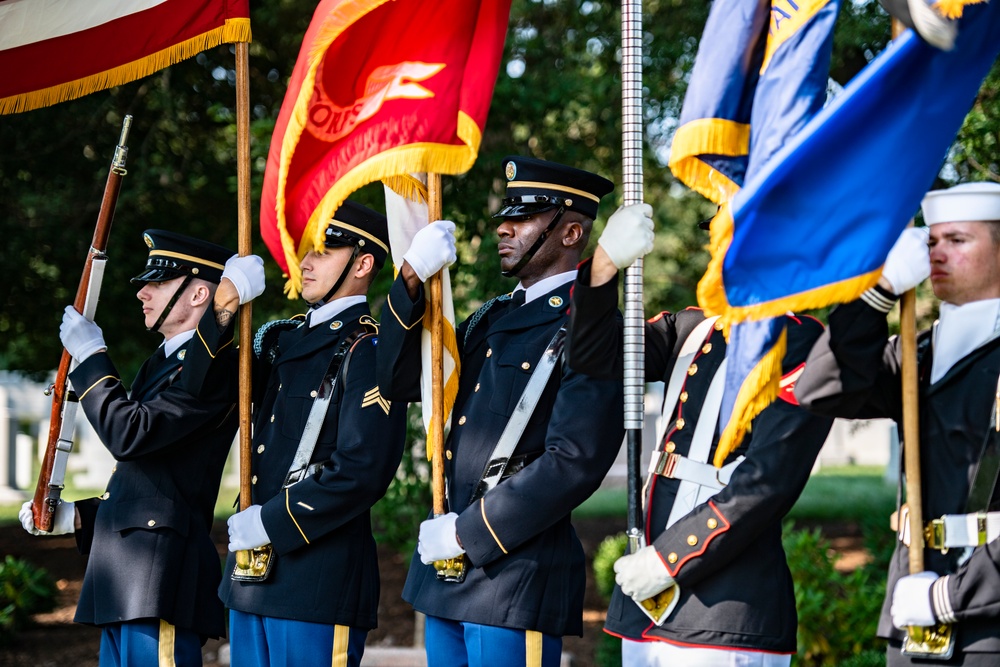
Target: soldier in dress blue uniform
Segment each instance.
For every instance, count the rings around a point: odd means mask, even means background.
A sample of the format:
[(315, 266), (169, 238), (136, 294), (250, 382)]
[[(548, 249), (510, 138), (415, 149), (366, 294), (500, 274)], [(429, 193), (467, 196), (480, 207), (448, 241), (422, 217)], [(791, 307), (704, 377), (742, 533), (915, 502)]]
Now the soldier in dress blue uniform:
[[(379, 591), (378, 563), (369, 510), (384, 495), (401, 459), (405, 436), (405, 403), (386, 400), (375, 379), (376, 323), (370, 315), (366, 294), (388, 255), (388, 234), (385, 216), (348, 200), (336, 212), (326, 231), (324, 250), (308, 252), (302, 260), (302, 296), (310, 308), (306, 318), (266, 323), (254, 338), (252, 474), (252, 506), (229, 519), (229, 552), (270, 545), (273, 562), (264, 580), (234, 580), (236, 554), (230, 553), (219, 592), (230, 613), (230, 640), (232, 663), (241, 667), (359, 665), (368, 631), (376, 626)], [(191, 364), (211, 365), (216, 354), (233, 340), (229, 322), (238, 302), (232, 289), (220, 289), (216, 297), (217, 325), (198, 329), (203, 346), (188, 357)], [(235, 381), (235, 368), (212, 367)]]
[[(216, 592), (220, 577), (218, 553), (209, 535), (223, 468), (238, 424), (234, 401), (211, 377), (189, 377), (184, 361), (200, 317), (214, 318), (208, 308), (233, 252), (225, 248), (165, 230), (147, 230), (143, 236), (149, 249), (145, 270), (134, 278), (147, 329), (165, 338), (155, 354), (142, 365), (128, 393), (108, 354), (101, 329), (68, 305), (59, 336), (78, 366), (68, 375), (85, 414), (116, 462), (105, 493), (98, 498), (62, 503), (57, 507), (52, 534), (74, 533), (81, 551), (89, 557), (75, 621), (101, 627), (100, 666), (142, 666), (158, 664), (158, 655), (185, 667), (202, 665), (201, 646), (207, 638), (225, 635), (224, 610)], [(203, 399), (197, 400), (181, 388), (184, 383), (201, 384)], [(247, 297), (264, 284), (262, 271), (254, 287), (244, 277), (241, 287)], [(20, 515), (26, 530), (34, 533), (29, 501)], [(248, 267), (240, 275), (253, 276)]]
[[(663, 312), (645, 324), (645, 380), (666, 382), (662, 421), (665, 428), (658, 436), (645, 487), (645, 546), (615, 562), (616, 585), (607, 615), (605, 632), (622, 638), (622, 663), (631, 667), (787, 666), (796, 650), (796, 613), (792, 581), (781, 543), (781, 521), (800, 494), (832, 423), (830, 419), (811, 415), (797, 405), (791, 388), (823, 326), (811, 318), (786, 316), (788, 342), (779, 397), (753, 421), (751, 430), (718, 470), (713, 464), (718, 444), (718, 421), (727, 344), (720, 325), (696, 307), (675, 313)], [(572, 296), (569, 367), (601, 377), (621, 377), (623, 365), (622, 324), (615, 319), (618, 273), (653, 248), (652, 208), (639, 204), (622, 208), (611, 217), (592, 260), (581, 265)], [(642, 610), (638, 603), (665, 592), (673, 595), (674, 605), (658, 627)]]
[[(918, 357), (922, 510), (929, 534), (923, 573), (909, 575), (909, 524), (906, 516), (898, 517), (899, 540), (889, 568), (886, 596), (877, 633), (888, 640), (888, 665), (939, 665), (994, 666), (1000, 663), (1000, 491), (997, 487), (1000, 447), (997, 427), (1000, 390), (1000, 184), (972, 183), (927, 193), (922, 204), (925, 227), (906, 229), (888, 255), (879, 283), (855, 302), (840, 306), (830, 313), (828, 330), (815, 346), (795, 392), (805, 407), (822, 413), (849, 418), (887, 417), (902, 422), (901, 360), (898, 338), (889, 338), (886, 317), (898, 296), (930, 276), (934, 294), (941, 300), (939, 321), (918, 336)], [(948, 659), (926, 659), (900, 653), (907, 626), (934, 626), (940, 623), (951, 624), (953, 655)]]
[[(596, 380), (570, 370), (561, 361), (561, 328), (566, 324), (569, 290), (601, 199), (613, 186), (602, 177), (570, 167), (526, 157), (508, 157), (502, 163), (508, 186), (498, 217), (499, 252), (503, 274), (520, 280), (514, 293), (492, 299), (457, 328), (461, 373), (445, 454), (449, 512), (421, 523), (417, 547), (402, 596), (426, 616), (427, 663), (437, 666), (559, 665), (563, 635), (582, 635), (585, 556), (570, 522), (570, 513), (600, 485), (622, 442), (622, 383)], [(438, 220), (416, 234), (384, 308), (378, 378), (385, 396), (395, 401), (419, 400), (420, 324), (426, 307), (422, 282), (454, 260), (454, 224)], [(464, 581), (442, 579), (430, 563), (463, 555), (466, 571)], [(507, 437), (514, 450), (501, 455), (496, 448), (507, 428), (520, 435)], [(527, 393), (538, 402), (526, 415), (514, 410)], [(552, 373), (537, 380), (539, 391), (525, 391), (537, 367)], [(551, 346), (555, 355), (548, 364), (544, 354)]]

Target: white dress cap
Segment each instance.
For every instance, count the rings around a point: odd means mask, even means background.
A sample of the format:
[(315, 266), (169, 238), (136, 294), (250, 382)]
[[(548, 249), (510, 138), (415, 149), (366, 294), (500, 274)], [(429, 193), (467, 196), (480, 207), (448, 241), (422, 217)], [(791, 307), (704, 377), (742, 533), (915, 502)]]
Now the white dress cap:
[(981, 221), (1000, 221), (1000, 183), (978, 182), (961, 184), (947, 189), (930, 191), (925, 195), (921, 205), (926, 225), (950, 222)]

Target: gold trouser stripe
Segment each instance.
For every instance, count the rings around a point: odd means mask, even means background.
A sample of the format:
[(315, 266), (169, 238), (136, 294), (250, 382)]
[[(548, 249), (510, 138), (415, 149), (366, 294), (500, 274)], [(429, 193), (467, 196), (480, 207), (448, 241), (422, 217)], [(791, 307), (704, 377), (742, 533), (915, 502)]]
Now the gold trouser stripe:
[(175, 644), (176, 636), (175, 627), (164, 620), (160, 619), (159, 624), (158, 653), (158, 667), (175, 667)]
[(536, 631), (526, 630), (525, 635), (526, 667), (541, 667), (542, 663), (542, 633)]
[(487, 519), (485, 511), (484, 498), (480, 498), (481, 506), (481, 512), (483, 520), (486, 526), (496, 542), (506, 556), (508, 552), (500, 541), (492, 527)]
[(92, 389), (105, 380), (109, 380), (108, 379), (120, 382), (120, 379), (111, 375), (107, 375), (100, 378), (96, 381), (81, 394), (78, 397), (78, 401), (82, 401), (82, 400)]
[(348, 653), (350, 629), (348, 626), (340, 625), (334, 625), (332, 661), (331, 667), (347, 667), (348, 663)]

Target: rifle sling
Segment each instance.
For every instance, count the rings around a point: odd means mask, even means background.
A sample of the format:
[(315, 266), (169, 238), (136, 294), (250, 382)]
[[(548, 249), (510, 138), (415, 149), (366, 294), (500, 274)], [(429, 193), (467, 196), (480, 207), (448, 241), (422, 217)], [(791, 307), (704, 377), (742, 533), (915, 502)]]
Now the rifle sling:
[(299, 443), (283, 485), (286, 488), (300, 481), (317, 470), (310, 463), (332, 399), (340, 372), (356, 342), (367, 332), (362, 328), (352, 333), (342, 341), (332, 358), (311, 406)]
[(505, 471), (554, 369), (562, 357), (566, 333), (565, 327), (561, 327), (553, 337), (542, 355), (520, 397), (514, 411), (508, 421), (488, 460), (480, 481), (477, 485), (470, 500), (470, 505), (497, 485), (504, 477)]

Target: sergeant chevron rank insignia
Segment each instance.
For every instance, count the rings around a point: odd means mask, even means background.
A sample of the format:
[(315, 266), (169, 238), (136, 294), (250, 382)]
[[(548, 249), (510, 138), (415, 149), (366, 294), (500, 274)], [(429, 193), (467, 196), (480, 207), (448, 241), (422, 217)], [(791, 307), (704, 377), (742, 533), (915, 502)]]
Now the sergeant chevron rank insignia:
[(361, 406), (363, 408), (373, 405), (377, 405), (382, 408), (386, 415), (388, 415), (390, 410), (391, 402), (383, 398), (380, 393), (378, 386), (376, 386), (365, 393)]

